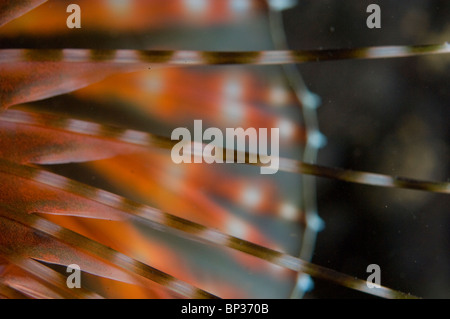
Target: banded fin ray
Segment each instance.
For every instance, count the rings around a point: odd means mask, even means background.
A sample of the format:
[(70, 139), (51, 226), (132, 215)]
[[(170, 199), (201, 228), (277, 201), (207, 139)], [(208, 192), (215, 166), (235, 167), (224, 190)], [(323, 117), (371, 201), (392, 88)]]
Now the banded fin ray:
[[(153, 208), (140, 204), (110, 193), (73, 181), (69, 182), (67, 178), (48, 172), (42, 173), (36, 168), (4, 162), (0, 167), (8, 167), (8, 171), (16, 175), (31, 179), (42, 184), (59, 188), (64, 184), (69, 185), (72, 193), (88, 198), (121, 211), (136, 220), (158, 230), (174, 232), (189, 239), (193, 239), (212, 244), (227, 247), (265, 260), (269, 262), (297, 272), (303, 272), (317, 278), (321, 278), (350, 288), (378, 296), (389, 298), (409, 298), (409, 295), (384, 287), (375, 290), (368, 288), (365, 281), (321, 267), (292, 256), (219, 232), (215, 230), (163, 212)], [(51, 234), (59, 238), (78, 238), (77, 234), (60, 230), (56, 232), (52, 230)], [(79, 245), (83, 248), (87, 245), (96, 249), (101, 246), (97, 243), (81, 241)], [(110, 253), (101, 251), (103, 256), (104, 252), (111, 258)], [(44, 230), (47, 226), (39, 230)], [(123, 256), (121, 258), (129, 258)]]
[[(440, 45), (402, 46), (387, 46), (347, 49), (296, 51), (289, 50), (273, 51), (248, 51), (244, 52), (222, 51), (210, 51), (136, 50), (98, 50), (76, 49), (6, 49), (0, 50), (0, 108), (6, 108), (12, 105), (45, 98), (73, 91), (98, 81), (109, 75), (119, 72), (128, 72), (159, 65), (166, 66), (226, 65), (277, 65), (350, 59), (369, 59), (392, 58), (415, 56), (430, 54), (450, 54), (450, 46), (448, 42)], [(73, 67), (72, 63), (79, 63), (78, 68)]]
[(46, 266), (32, 259), (24, 259), (11, 257), (11, 263), (8, 267), (2, 274), (1, 283), (31, 298), (48, 299), (74, 298), (87, 299), (103, 299), (103, 297), (93, 292), (87, 290), (82, 287), (75, 289), (68, 288), (66, 284), (66, 278), (57, 272)]
[(19, 212), (15, 213), (10, 210), (0, 209), (0, 225), (2, 229), (0, 253), (8, 258), (35, 259), (67, 266), (74, 263), (79, 265), (83, 270), (98, 276), (135, 284), (156, 286), (161, 285), (159, 289), (167, 289), (174, 292), (178, 296), (183, 296), (189, 298), (216, 298), (215, 296), (192, 286), (145, 264), (141, 263), (80, 235), (61, 227), (35, 215), (28, 215)]
[(378, 46), (344, 49), (296, 50), (248, 51), (200, 51), (178, 50), (127, 50), (56, 49), (0, 49), (0, 63), (41, 62), (92, 63), (100, 63), (142, 65), (157, 64), (182, 66), (205, 65), (276, 65), (343, 60), (348, 59), (371, 59), (394, 58), (435, 54), (450, 54), (450, 44), (447, 42), (442, 44), (399, 46)]
[[(42, 126), (74, 133), (108, 139), (121, 143), (149, 148), (155, 148), (170, 149), (179, 142), (174, 141), (169, 138), (148, 133), (132, 130), (125, 130), (110, 126), (90, 122), (75, 120), (68, 121), (61, 117), (50, 115), (27, 113), (20, 111), (8, 111), (3, 113), (0, 122), (3, 121), (15, 123), (21, 123), (34, 126)], [(450, 182), (444, 182), (424, 181), (411, 178), (349, 170), (322, 166), (285, 158), (279, 158), (279, 170), (286, 172), (312, 175), (321, 177), (332, 178), (337, 180), (367, 185), (378, 186), (382, 187), (411, 189), (450, 194)], [(203, 156), (203, 149), (204, 145), (196, 142), (192, 142), (192, 154), (196, 156)], [(251, 165), (262, 166), (266, 165), (260, 159), (255, 163), (249, 162), (251, 157), (249, 153), (242, 153), (246, 163)], [(226, 158), (226, 148), (221, 152), (214, 157), (223, 160)], [(234, 159), (237, 159), (240, 152), (234, 150)], [(265, 156), (264, 161), (266, 163), (270, 162), (270, 156)], [(69, 156), (66, 160), (70, 162), (72, 161)], [(37, 163), (45, 164), (45, 161)], [(66, 124), (71, 122), (71, 126)]]

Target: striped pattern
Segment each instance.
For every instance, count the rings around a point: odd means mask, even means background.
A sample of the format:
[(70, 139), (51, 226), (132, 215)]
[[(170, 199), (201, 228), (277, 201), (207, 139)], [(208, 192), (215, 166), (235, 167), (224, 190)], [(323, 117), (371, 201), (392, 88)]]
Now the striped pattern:
[(298, 173), (330, 178), (342, 181), (367, 185), (391, 188), (397, 188), (419, 190), (440, 193), (450, 194), (450, 182), (441, 182), (425, 181), (399, 176), (392, 176), (367, 172), (355, 171), (310, 164), (287, 159), (280, 159), (280, 170), (294, 173)]
[[(385, 298), (407, 298), (411, 296), (384, 287), (377, 289), (369, 289), (365, 281), (307, 262), (295, 257), (234, 237), (178, 217), (162, 212), (158, 210), (129, 200), (120, 196), (79, 183), (58, 175), (32, 167), (15, 164), (0, 160), (0, 171), (18, 176), (77, 195), (122, 211), (138, 221), (158, 230), (181, 233), (183, 237), (211, 244), (227, 247), (259, 258), (274, 264), (294, 271), (308, 274), (317, 278), (321, 278), (357, 290)], [(71, 243), (75, 238), (77, 243), (83, 243), (87, 246), (80, 247), (93, 252), (108, 260), (113, 260), (116, 265), (139, 274), (185, 295), (196, 297), (203, 297), (208, 296), (205, 292), (186, 286), (173, 278), (150, 267), (118, 253), (106, 249), (102, 245), (88, 240), (68, 230), (50, 223), (40, 218), (39, 223), (33, 222), (33, 227), (62, 240)], [(150, 278), (148, 272), (152, 274)]]
[[(98, 257), (111, 262), (115, 265), (133, 274), (140, 276), (160, 285), (186, 298), (205, 299), (216, 299), (217, 297), (209, 293), (177, 279), (172, 276), (152, 267), (131, 258), (105, 246), (80, 235), (67, 229), (57, 225), (35, 215), (29, 215), (21, 213), (11, 214), (0, 209), (0, 219), (4, 218), (13, 222), (17, 222), (35, 230), (35, 232), (41, 232), (79, 249), (89, 252)], [(24, 263), (20, 261), (22, 258), (13, 256), (20, 266)], [(2, 254), (8, 256), (8, 249), (5, 250), (0, 247)]]
[[(119, 128), (95, 123), (63, 118), (58, 116), (41, 114), (12, 110), (8, 110), (2, 114), (0, 121), (4, 121), (56, 129), (74, 133), (110, 139), (142, 147), (170, 149), (179, 141), (173, 141), (169, 138), (148, 133), (131, 130), (126, 130)], [(442, 182), (424, 181), (403, 177), (386, 175), (328, 167), (307, 163), (285, 158), (279, 158), (280, 171), (310, 175), (329, 178), (347, 182), (391, 188), (396, 188), (420, 190), (441, 193), (450, 194), (450, 182)], [(257, 163), (250, 163), (250, 158), (255, 156), (248, 153), (244, 153), (245, 163), (252, 165), (263, 166), (270, 161), (266, 158), (260, 158)], [(203, 144), (192, 142), (193, 155), (202, 156)], [(216, 154), (216, 158), (224, 160), (228, 150), (224, 148), (222, 154)], [(240, 152), (234, 150), (234, 160), (240, 158)]]
[(162, 51), (110, 50), (62, 49), (43, 50), (39, 49), (8, 49), (0, 50), (0, 63), (39, 62), (69, 62), (73, 63), (86, 62), (98, 62), (120, 64), (162, 64), (182, 66), (201, 65), (239, 65), (246, 64), (267, 65), (290, 64), (310, 62), (318, 62), (351, 59), (369, 59), (392, 58), (424, 55), (431, 54), (450, 54), (450, 46), (448, 42), (440, 45), (403, 46), (389, 46), (371, 47), (350, 49), (294, 51), (290, 50), (268, 51), (251, 51), (245, 52), (219, 51), (215, 52), (201, 51)]
[[(38, 281), (50, 284), (52, 290), (58, 293), (61, 297), (66, 298), (98, 299), (103, 299), (103, 297), (93, 292), (86, 290), (83, 288), (71, 289), (67, 287), (66, 282), (67, 278), (55, 271), (32, 259), (25, 259), (12, 256), (2, 255), (3, 258), (7, 258), (7, 261), (19, 267), (34, 276)], [(10, 285), (11, 288), (28, 295), (30, 293), (26, 289), (26, 285), (22, 285), (18, 286)], [(44, 298), (47, 296), (38, 296), (38, 298)]]
[[(0, 63), (26, 62), (29, 67), (33, 62), (72, 63), (97, 63), (108, 69), (113, 69), (110, 65), (117, 64), (129, 69), (130, 64), (146, 69), (154, 64), (186, 66), (194, 65), (251, 64), (287, 64), (346, 59), (364, 59), (411, 56), (426, 54), (449, 53), (449, 44), (435, 46), (397, 47), (378, 47), (344, 50), (239, 52), (154, 51), (110, 50), (0, 50)], [(162, 230), (179, 231), (186, 237), (191, 237), (235, 249), (296, 271), (300, 270), (317, 277), (322, 278), (359, 290), (385, 297), (409, 297), (385, 288), (376, 291), (368, 290), (365, 282), (307, 263), (301, 260), (216, 231), (211, 229), (111, 194), (38, 169), (18, 165), (14, 169), (12, 164), (4, 162), (4, 167), (12, 170), (4, 174), (16, 173), (18, 175), (65, 192), (73, 193), (128, 213), (139, 221), (149, 223), (154, 227)], [(111, 139), (138, 146), (171, 148), (173, 142), (165, 138), (141, 132), (110, 127), (95, 123), (89, 123), (72, 119), (40, 117), (30, 113), (24, 113), (22, 124), (49, 127), (71, 133)], [(398, 177), (337, 169), (308, 164), (312, 162), (306, 154), (303, 158), (304, 163), (287, 159), (281, 159), (283, 171), (333, 178), (345, 181), (387, 187), (406, 188), (448, 193), (448, 183), (437, 183), (412, 180)], [(152, 279), (186, 296), (211, 296), (204, 292), (159, 272), (150, 271)], [(55, 237), (79, 244), (80, 239), (66, 230), (34, 216), (24, 219), (24, 224), (31, 220), (30, 225)], [(81, 248), (95, 250), (117, 263), (134, 272), (149, 276), (148, 268), (118, 254), (107, 252), (101, 247), (85, 241)], [(213, 18), (214, 12), (223, 12), (223, 10), (212, 10), (213, 2), (206, 0), (179, 0), (186, 14), (190, 14), (199, 20), (204, 16)], [(111, 11), (122, 12), (129, 11), (138, 1), (109, 2), (107, 6)], [(312, 131), (309, 124), (307, 150), (320, 147), (321, 136), (318, 130)], [(251, 11), (249, 5), (250, 1), (230, 0), (229, 10), (243, 13)], [(317, 216), (314, 205), (306, 207), (306, 218), (307, 228), (318, 230), (319, 223), (310, 216)], [(267, 0), (271, 9), (282, 10), (296, 1), (275, 1)], [(46, 278), (35, 266), (40, 265), (30, 259), (31, 266), (27, 264), (18, 265), (41, 277)], [(307, 189), (305, 194), (313, 198), (312, 191)], [(303, 103), (305, 113), (311, 104)], [(312, 181), (312, 177), (306, 177), (304, 181)], [(110, 18), (117, 26), (120, 22)], [(196, 144), (201, 151), (202, 145)], [(0, 285), (0, 294), (4, 291)], [(42, 1), (27, 1), (37, 3)]]
[[(118, 31), (137, 31), (142, 32), (167, 27), (174, 24), (181, 25), (196, 25), (205, 26), (218, 25), (244, 19), (268, 10), (268, 4), (263, 0), (173, 0), (169, 1), (161, 0), (100, 0), (96, 1), (84, 0), (76, 0), (82, 11), (82, 27), (91, 30), (105, 32), (105, 30)], [(22, 15), (28, 11), (32, 11), (25, 18), (28, 22), (18, 30), (14, 20), (5, 28), (8, 34), (14, 35), (27, 33), (46, 34), (50, 29), (53, 34), (64, 34), (69, 31), (65, 23), (66, 15), (67, 1), (52, 1), (35, 10), (31, 10), (47, 0), (0, 1), (0, 26)], [(271, 1), (269, 7), (279, 9), (286, 8), (286, 5), (280, 6), (280, 1)]]

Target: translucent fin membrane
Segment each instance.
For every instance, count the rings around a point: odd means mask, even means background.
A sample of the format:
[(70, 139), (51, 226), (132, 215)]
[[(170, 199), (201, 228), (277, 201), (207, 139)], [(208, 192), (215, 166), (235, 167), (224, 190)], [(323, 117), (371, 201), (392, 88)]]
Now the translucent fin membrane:
[[(100, 139), (109, 139), (117, 142), (153, 148), (171, 149), (179, 141), (174, 141), (168, 138), (147, 133), (131, 130), (125, 130), (115, 127), (55, 116), (11, 110), (3, 113), (0, 121), (28, 124), (34, 126), (38, 126), (60, 130), (88, 136), (95, 136)], [(279, 160), (280, 170), (286, 172), (306, 174), (336, 179), (343, 181), (376, 186), (422, 190), (440, 193), (450, 193), (450, 183), (446, 182), (437, 182), (416, 180), (411, 178), (402, 177), (333, 168), (310, 164), (290, 159), (280, 158)], [(244, 153), (245, 163), (260, 166), (264, 166), (269, 162), (270, 156), (263, 156), (264, 162), (259, 159), (257, 163), (250, 163), (250, 157), (257, 158), (248, 153)], [(191, 150), (194, 156), (203, 156), (203, 144), (193, 142)], [(227, 150), (223, 148), (223, 152), (219, 152), (214, 157), (223, 160), (227, 158)], [(240, 152), (233, 150), (235, 163), (237, 160)], [(66, 162), (71, 162), (70, 157)]]
[[(122, 0), (118, 1), (100, 0), (93, 1), (87, 0), (77, 0), (76, 4), (83, 9), (83, 20), (82, 27), (88, 30), (100, 32), (112, 31), (117, 32), (138, 32), (158, 30), (176, 25), (199, 26), (208, 26), (229, 23), (240, 19), (247, 18), (267, 7), (265, 1), (255, 0), (217, 0), (213, 1), (193, 0), (150, 1), (146, 0)], [(31, 34), (41, 36), (52, 34), (64, 35), (71, 31), (66, 27), (66, 18), (65, 14), (68, 2), (56, 0), (48, 0), (47, 3), (27, 14), (26, 18), (27, 24), (22, 24), (20, 19), (14, 21), (2, 28), (2, 33), (9, 35), (16, 35)], [(45, 2), (45, 0), (23, 1), (20, 14), (30, 10), (37, 4)], [(13, 14), (17, 11), (12, 4), (19, 1), (7, 1), (11, 3), (6, 13)], [(17, 13), (12, 17), (18, 17)]]
[[(305, 128), (298, 125), (297, 139), (281, 139), (306, 147), (300, 161), (288, 158), (280, 158), (280, 170), (292, 173), (289, 177), (302, 178), (301, 188), (296, 190), (304, 203), (289, 204), (286, 215), (293, 216), (292, 211), (303, 209), (299, 225), (302, 231), (318, 231), (314, 176), (368, 185), (449, 193), (449, 183), (428, 182), (393, 176), (326, 167), (314, 164), (317, 149), (324, 142), (317, 126), (315, 110), (317, 99), (303, 86), (296, 86), (299, 77), (292, 76), (293, 64), (350, 59), (372, 59), (449, 53), (449, 45), (374, 47), (338, 50), (292, 51), (286, 46), (275, 45), (277, 51), (240, 51), (241, 45), (213, 46), (209, 40), (201, 45), (174, 40), (180, 26), (195, 33), (205, 27), (212, 29), (256, 17), (268, 9), (281, 10), (294, 5), (296, 1), (174, 0), (77, 1), (83, 9), (83, 30), (71, 30), (66, 27), (66, 4), (58, 0), (50, 0), (21, 19), (13, 20), (44, 2), (37, 1), (0, 1), (0, 25), (7, 23), (0, 31), (0, 36), (15, 49), (0, 50), (0, 109), (72, 92), (55, 100), (63, 111), (78, 111), (79, 104), (115, 108), (125, 106), (120, 112), (126, 113), (135, 106), (146, 108), (146, 118), (170, 125), (184, 126), (205, 111), (214, 123), (238, 125), (237, 118), (252, 119), (243, 126), (275, 127), (281, 119), (275, 108), (268, 110), (250, 104), (253, 100), (262, 101), (267, 106), (283, 105), (302, 106)], [(66, 263), (65, 254), (79, 256), (87, 251), (93, 263), (86, 268), (94, 275), (108, 276), (99, 265), (102, 258), (111, 268), (121, 268), (112, 279), (97, 277), (98, 282), (115, 281), (117, 291), (122, 284), (139, 285), (144, 282), (156, 287), (152, 296), (199, 297), (216, 297), (206, 292), (212, 287), (168, 269), (152, 263), (152, 257), (141, 263), (106, 248), (109, 242), (101, 223), (121, 223), (131, 229), (109, 227), (109, 235), (130, 236), (128, 245), (146, 250), (145, 239), (132, 236), (135, 224), (147, 227), (147, 231), (174, 232), (181, 240), (190, 239), (204, 243), (207, 248), (225, 247), (234, 255), (244, 256), (262, 263), (279, 265), (291, 275), (306, 274), (374, 295), (391, 298), (413, 297), (387, 288), (369, 289), (366, 282), (307, 262), (312, 255), (303, 252), (303, 245), (311, 254), (314, 241), (307, 234), (302, 236), (301, 258), (293, 257), (260, 236), (240, 236), (231, 230), (242, 228), (238, 222), (224, 231), (214, 229), (206, 218), (200, 222), (191, 215), (177, 215), (175, 211), (145, 198), (147, 205), (139, 204), (134, 188), (127, 186), (126, 165), (136, 167), (146, 161), (155, 167), (145, 172), (151, 175), (151, 189), (169, 193), (184, 203), (202, 204), (199, 214), (211, 213), (208, 217), (219, 225), (227, 223), (235, 212), (215, 203), (212, 194), (229, 199), (238, 205), (254, 205), (255, 192), (246, 192), (245, 179), (231, 179), (227, 188), (218, 181), (226, 169), (192, 170), (193, 177), (171, 172), (166, 166), (174, 142), (163, 136), (130, 129), (123, 120), (124, 129), (74, 119), (28, 112), (4, 111), (0, 118), (0, 228), (21, 242), (20, 233), (37, 240), (34, 248), (27, 243), (19, 247), (7, 237), (0, 235), (0, 297), (66, 297), (99, 298), (102, 291), (81, 291), (76, 297), (61, 287), (60, 276), (38, 261)], [(220, 71), (217, 77), (205, 77), (206, 72), (199, 72), (198, 83), (208, 82), (203, 91), (186, 94), (177, 89), (177, 76), (164, 79), (172, 84), (149, 111), (148, 102), (155, 94), (149, 87), (133, 86), (130, 81), (163, 70), (171, 70), (171, 66), (180, 67), (179, 71), (215, 68)], [(245, 65), (284, 65), (286, 79), (268, 92), (254, 83), (238, 84), (246, 94), (255, 88), (255, 94), (237, 97), (230, 94), (237, 84), (228, 85), (221, 65), (235, 65), (239, 71)], [(133, 201), (25, 164), (60, 164), (86, 161), (88, 165), (75, 165), (100, 175), (114, 189), (114, 180), (123, 180), (118, 190), (129, 195)], [(2, 271), (5, 262), (31, 276), (15, 281), (21, 274)], [(118, 48), (147, 49), (168, 47), (192, 49), (201, 51), (173, 50), (114, 50)], [(130, 83), (112, 107), (107, 99)], [(193, 143), (191, 156), (200, 156), (205, 145)], [(278, 31), (271, 29), (273, 38), (284, 37), (281, 19)], [(84, 226), (99, 235), (91, 241), (77, 234), (91, 238)], [(166, 44), (154, 43), (156, 37), (172, 39)], [(273, 236), (271, 230), (266, 234), (256, 225), (249, 224), (263, 235)], [(41, 40), (46, 48), (64, 47), (68, 49), (40, 50)], [(136, 71), (140, 72), (116, 76), (102, 82), (107, 76)], [(215, 157), (223, 160), (228, 150), (223, 150)], [(279, 76), (282, 72), (268, 72), (267, 78)], [(439, 43), (446, 40), (436, 39), (417, 43)], [(256, 168), (235, 166), (246, 173)], [(203, 193), (203, 185), (211, 185), (210, 193)], [(214, 41), (229, 43), (226, 38), (217, 37)], [(114, 48), (110, 50), (88, 49), (92, 44), (97, 48)], [(188, 86), (196, 92), (204, 85)], [(49, 252), (49, 243), (60, 249)], [(65, 99), (72, 100), (71, 108), (64, 104)], [(31, 107), (45, 109), (44, 102)], [(269, 205), (267, 209), (274, 212), (278, 206)], [(189, 102), (190, 97), (189, 112), (181, 107)], [(32, 213), (46, 214), (44, 220)], [(271, 48), (263, 44), (254, 50)], [(201, 174), (213, 181), (203, 182)], [(244, 154), (247, 163), (252, 154)], [(225, 100), (220, 96), (225, 86)], [(80, 227), (67, 227), (78, 222)], [(234, 150), (234, 158), (242, 154)], [(59, 165), (55, 170), (66, 172)], [(252, 165), (263, 166), (261, 161)]]
[(21, 293), (31, 298), (48, 299), (73, 298), (90, 299), (103, 299), (101, 296), (93, 292), (88, 291), (83, 288), (73, 289), (68, 288), (66, 284), (67, 278), (46, 266), (32, 259), (25, 259), (9, 256), (11, 263), (18, 266), (13, 267), (9, 267), (0, 280), (4, 284)]
[[(375, 289), (370, 289), (365, 281), (324, 268), (299, 259), (295, 257), (272, 250), (238, 238), (221, 233), (215, 230), (157, 210), (131, 201), (113, 194), (84, 185), (54, 174), (26, 166), (22, 166), (2, 161), (1, 169), (5, 168), (4, 173), (16, 175), (20, 177), (32, 180), (38, 183), (47, 185), (63, 191), (81, 196), (123, 212), (130, 217), (160, 230), (174, 231), (189, 239), (193, 239), (212, 244), (231, 248), (262, 259), (275, 264), (298, 272), (300, 271), (315, 277), (323, 279), (354, 289), (378, 296), (389, 298), (408, 298), (412, 296), (383, 287)], [(92, 249), (108, 260), (114, 260), (116, 265), (121, 266), (126, 265), (126, 269), (137, 267), (142, 269), (136, 273), (142, 273), (144, 268), (121, 255), (117, 256), (117, 253), (108, 252), (99, 244), (82, 239), (76, 234), (63, 230), (47, 230), (47, 224), (42, 224), (45, 226), (36, 228), (61, 238), (80, 238), (76, 241), (79, 247)], [(163, 284), (167, 283), (166, 279), (156, 278), (156, 282)], [(196, 292), (197, 297), (202, 294)]]
[[(19, 213), (13, 213), (7, 210), (0, 210), (2, 231), (0, 252), (8, 258), (26, 259), (31, 258), (43, 261), (67, 266), (73, 263), (80, 265), (84, 270), (93, 274), (120, 281), (143, 285), (146, 283), (140, 281), (145, 278), (187, 298), (215, 298), (215, 296), (194, 287), (160, 271), (117, 252), (102, 245), (36, 216)], [(108, 266), (102, 259), (107, 261), (115, 266)], [(135, 277), (141, 276), (140, 280)]]
[(40, 0), (20, 1), (2, 0), (0, 3), (0, 27), (12, 20), (19, 17), (35, 8), (48, 0)]
[[(155, 51), (60, 49), (56, 50), (26, 49), (6, 49), (0, 50), (0, 107), (5, 108), (11, 105), (41, 99), (76, 90), (98, 81), (113, 73), (135, 71), (141, 68), (161, 66), (228, 65), (274, 65), (352, 59), (368, 59), (391, 58), (414, 56), (429, 54), (442, 54), (450, 52), (450, 44), (439, 45), (375, 47), (335, 50), (295, 51), (269, 51), (235, 52), (181, 51)], [(71, 63), (79, 63), (79, 68), (72, 68)]]
[(306, 132), (295, 120), (283, 115), (276, 114), (277, 107), (283, 107), (285, 111), (296, 103), (288, 89), (284, 87), (281, 80), (276, 81), (269, 70), (262, 72), (261, 68), (223, 67), (218, 66), (210, 68), (161, 68), (111, 76), (107, 79), (89, 86), (73, 93), (76, 97), (81, 99), (80, 103), (87, 102), (101, 103), (111, 108), (115, 105), (125, 104), (129, 107), (137, 110), (170, 126), (184, 126), (189, 119), (200, 119), (212, 126), (220, 128), (233, 127), (237, 125), (243, 128), (259, 128), (282, 127), (280, 144), (296, 146), (304, 143)]

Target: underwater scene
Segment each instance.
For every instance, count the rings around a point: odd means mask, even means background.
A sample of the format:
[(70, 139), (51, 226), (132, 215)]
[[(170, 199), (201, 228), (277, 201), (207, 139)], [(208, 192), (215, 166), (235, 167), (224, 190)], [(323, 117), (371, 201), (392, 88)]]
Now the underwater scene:
[(0, 299), (106, 298), (117, 299), (225, 298), (234, 299), (409, 298), (450, 298), (450, 257), (450, 2), (441, 0), (379, 1), (295, 0), (0, 0)]

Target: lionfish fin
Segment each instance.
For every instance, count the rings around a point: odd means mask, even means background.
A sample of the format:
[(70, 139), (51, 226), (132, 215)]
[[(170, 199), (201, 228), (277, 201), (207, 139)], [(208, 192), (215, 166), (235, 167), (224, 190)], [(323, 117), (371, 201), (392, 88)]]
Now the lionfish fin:
[(93, 292), (87, 290), (82, 287), (75, 289), (70, 289), (66, 284), (67, 278), (50, 268), (32, 259), (19, 258), (11, 257), (11, 264), (2, 276), (1, 282), (5, 285), (17, 291), (30, 298), (49, 299), (73, 298), (86, 299), (102, 299), (103, 297)]
[(345, 49), (293, 50), (251, 51), (200, 51), (178, 50), (143, 50), (63, 49), (0, 49), (0, 63), (26, 63), (33, 62), (76, 63), (98, 63), (125, 64), (141, 66), (146, 65), (182, 66), (205, 65), (276, 65), (331, 61), (350, 59), (370, 59), (395, 58), (435, 54), (450, 54), (450, 44), (447, 42), (443, 44), (401, 46), (379, 46)]
[(166, 289), (180, 296), (191, 298), (216, 298), (215, 296), (179, 280), (165, 273), (137, 261), (109, 248), (37, 216), (12, 212), (8, 210), (0, 209), (0, 228), (2, 229), (0, 253), (8, 258), (33, 259), (47, 263), (68, 266), (72, 264), (78, 264), (83, 271), (102, 277), (108, 278), (127, 283), (137, 284), (142, 286), (151, 285), (158, 289)]
[[(137, 221), (161, 231), (167, 231), (178, 234), (186, 238), (230, 248), (297, 272), (301, 272), (336, 283), (354, 289), (378, 296), (389, 298), (406, 298), (411, 296), (385, 287), (374, 289), (368, 288), (367, 282), (302, 260), (292, 256), (222, 233), (216, 230), (160, 211), (155, 209), (98, 189), (72, 181), (70, 191), (80, 196), (89, 197), (98, 202), (119, 209)], [(109, 260), (114, 260), (116, 265), (129, 269), (133, 269), (140, 275), (147, 266), (143, 264), (138, 265), (128, 257), (121, 255), (117, 259), (117, 253), (102, 249), (101, 245), (83, 238), (75, 233), (61, 229), (55, 230), (56, 225), (50, 227), (43, 222), (45, 227), (37, 228), (67, 242), (77, 240), (77, 246), (97, 253), (101, 251), (100, 256)], [(0, 167), (8, 167), (8, 171), (13, 171), (13, 174), (22, 175), (32, 179), (36, 182), (59, 188), (65, 184), (69, 184), (66, 178), (50, 173), (44, 175), (36, 168), (14, 164), (2, 163)], [(158, 279), (157, 283), (166, 283), (163, 277)]]
[[(116, 127), (89, 122), (63, 118), (58, 116), (28, 113), (20, 111), (7, 111), (2, 114), (0, 121), (16, 123), (20, 123), (33, 126), (41, 126), (94, 137), (137, 146), (142, 147), (156, 149), (160, 148), (165, 149), (171, 149), (177, 142), (165, 137), (143, 132), (132, 130), (124, 130)], [(306, 174), (322, 177), (331, 178), (342, 181), (375, 186), (421, 190), (439, 193), (450, 193), (450, 182), (443, 182), (423, 181), (410, 178), (342, 169), (322, 166), (285, 158), (279, 158), (279, 170), (286, 172)], [(256, 158), (255, 154), (244, 153), (234, 150), (234, 159), (237, 159), (239, 154), (245, 157), (245, 163), (258, 166), (265, 166), (260, 157), (256, 163), (249, 162), (251, 157)], [(202, 157), (204, 144), (196, 142), (192, 142), (192, 155)], [(223, 152), (214, 155), (214, 158), (220, 158), (222, 161), (227, 158), (227, 150), (223, 148)], [(69, 155), (68, 159), (63, 157), (59, 162), (73, 162)], [(265, 156), (264, 163), (270, 162), (270, 156)], [(36, 161), (44, 165), (45, 161)], [(7, 143), (7, 139), (3, 139)]]
[[(45, 98), (56, 95), (73, 91), (97, 81), (117, 72), (134, 71), (144, 67), (160, 65), (167, 66), (222, 65), (242, 65), (246, 64), (265, 65), (275, 65), (339, 60), (348, 59), (370, 59), (389, 58), (450, 53), (450, 46), (447, 42), (440, 45), (400, 46), (368, 47), (367, 48), (314, 50), (306, 51), (249, 51), (245, 52), (219, 51), (210, 51), (132, 50), (49, 49), (6, 49), (0, 50), (0, 104), (0, 108), (6, 108), (11, 105)], [(78, 63), (77, 69), (73, 67), (73, 63)]]

